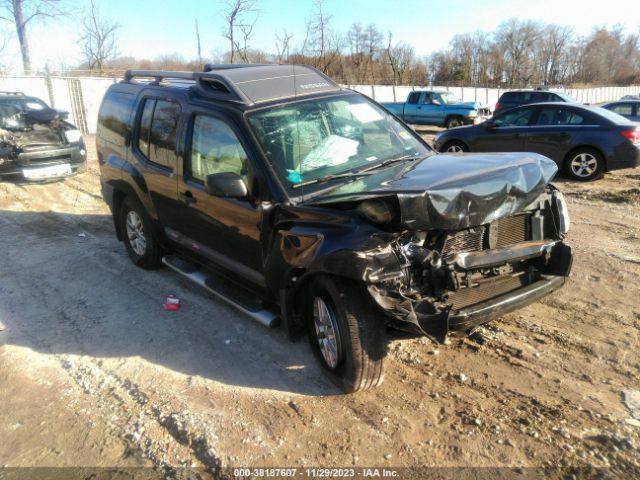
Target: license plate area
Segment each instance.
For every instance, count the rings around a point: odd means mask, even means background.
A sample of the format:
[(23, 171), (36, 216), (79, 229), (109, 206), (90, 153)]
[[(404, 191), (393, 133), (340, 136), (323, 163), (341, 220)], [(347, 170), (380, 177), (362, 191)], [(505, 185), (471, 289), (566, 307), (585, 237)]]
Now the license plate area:
[(25, 179), (30, 180), (38, 180), (61, 177), (69, 175), (73, 172), (72, 171), (70, 164), (60, 164), (56, 165), (53, 165), (42, 167), (23, 169), (22, 173)]

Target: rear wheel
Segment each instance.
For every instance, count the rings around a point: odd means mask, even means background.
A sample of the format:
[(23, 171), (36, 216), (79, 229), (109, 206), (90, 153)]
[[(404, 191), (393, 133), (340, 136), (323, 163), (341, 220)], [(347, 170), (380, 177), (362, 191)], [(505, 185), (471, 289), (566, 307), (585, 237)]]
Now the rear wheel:
[(565, 164), (565, 171), (569, 177), (575, 180), (582, 181), (590, 181), (599, 178), (603, 175), (605, 168), (605, 164), (603, 156), (596, 150), (589, 148), (581, 148), (575, 150), (568, 155)]
[(454, 140), (446, 143), (441, 147), (440, 152), (455, 153), (469, 152), (469, 147), (462, 142)]
[(120, 215), (121, 230), (128, 255), (135, 265), (145, 269), (159, 269), (162, 265), (162, 250), (154, 234), (150, 220), (139, 203), (127, 197), (122, 203)]
[(340, 278), (331, 278), (322, 276), (313, 280), (309, 287), (307, 307), (305, 314), (311, 347), (314, 353), (331, 379), (346, 392), (353, 392), (370, 388), (380, 385), (384, 378), (383, 364), (386, 353), (386, 326), (383, 314), (376, 309), (364, 288), (357, 284)]
[(462, 117), (455, 116), (447, 118), (447, 119), (444, 126), (448, 129), (458, 127), (463, 125)]

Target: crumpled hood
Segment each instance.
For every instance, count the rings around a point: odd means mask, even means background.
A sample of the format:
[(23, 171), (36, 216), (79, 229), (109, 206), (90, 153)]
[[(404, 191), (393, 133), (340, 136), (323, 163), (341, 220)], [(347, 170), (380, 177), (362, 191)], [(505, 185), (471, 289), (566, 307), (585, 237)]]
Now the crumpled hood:
[(520, 212), (544, 192), (547, 185), (558, 171), (556, 163), (541, 155), (533, 153), (490, 153), (486, 154), (437, 154), (420, 161), (397, 164), (377, 171), (372, 175), (339, 186), (324, 195), (309, 202), (315, 204), (360, 200), (375, 197), (396, 195), (401, 208), (402, 224), (407, 228), (417, 230), (441, 229), (446, 230), (458, 230), (491, 222)]

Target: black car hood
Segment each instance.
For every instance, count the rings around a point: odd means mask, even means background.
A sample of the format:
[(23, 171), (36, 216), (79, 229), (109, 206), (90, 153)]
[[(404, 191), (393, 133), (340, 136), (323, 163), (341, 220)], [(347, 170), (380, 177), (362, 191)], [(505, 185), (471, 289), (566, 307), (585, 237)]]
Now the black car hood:
[(488, 223), (500, 218), (510, 216), (521, 211), (545, 191), (546, 186), (557, 172), (557, 165), (551, 160), (535, 153), (491, 153), (487, 154), (437, 154), (420, 161), (403, 163), (380, 169), (373, 174), (338, 186), (322, 196), (311, 200), (306, 204), (328, 204), (338, 202), (364, 200), (368, 198), (393, 195), (397, 196), (401, 208), (402, 224), (407, 228), (418, 230), (440, 229), (445, 230), (457, 230)]

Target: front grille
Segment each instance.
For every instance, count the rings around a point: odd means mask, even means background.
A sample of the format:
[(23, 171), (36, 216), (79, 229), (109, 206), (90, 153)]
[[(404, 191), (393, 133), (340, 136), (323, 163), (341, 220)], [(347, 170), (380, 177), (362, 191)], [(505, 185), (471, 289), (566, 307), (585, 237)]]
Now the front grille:
[(474, 305), (510, 292), (519, 288), (527, 284), (528, 275), (510, 275), (506, 276), (500, 276), (485, 280), (477, 286), (462, 288), (454, 292), (449, 295), (449, 300), (452, 304), (452, 310), (457, 310)]
[(500, 219), (490, 224), (489, 229), (489, 248), (500, 248), (529, 240), (528, 229), (528, 221), (529, 215), (517, 215)]
[(454, 254), (462, 252), (468, 252), (482, 250), (484, 244), (485, 226), (482, 226), (474, 228), (446, 234), (442, 250), (442, 255), (446, 257), (450, 254)]

